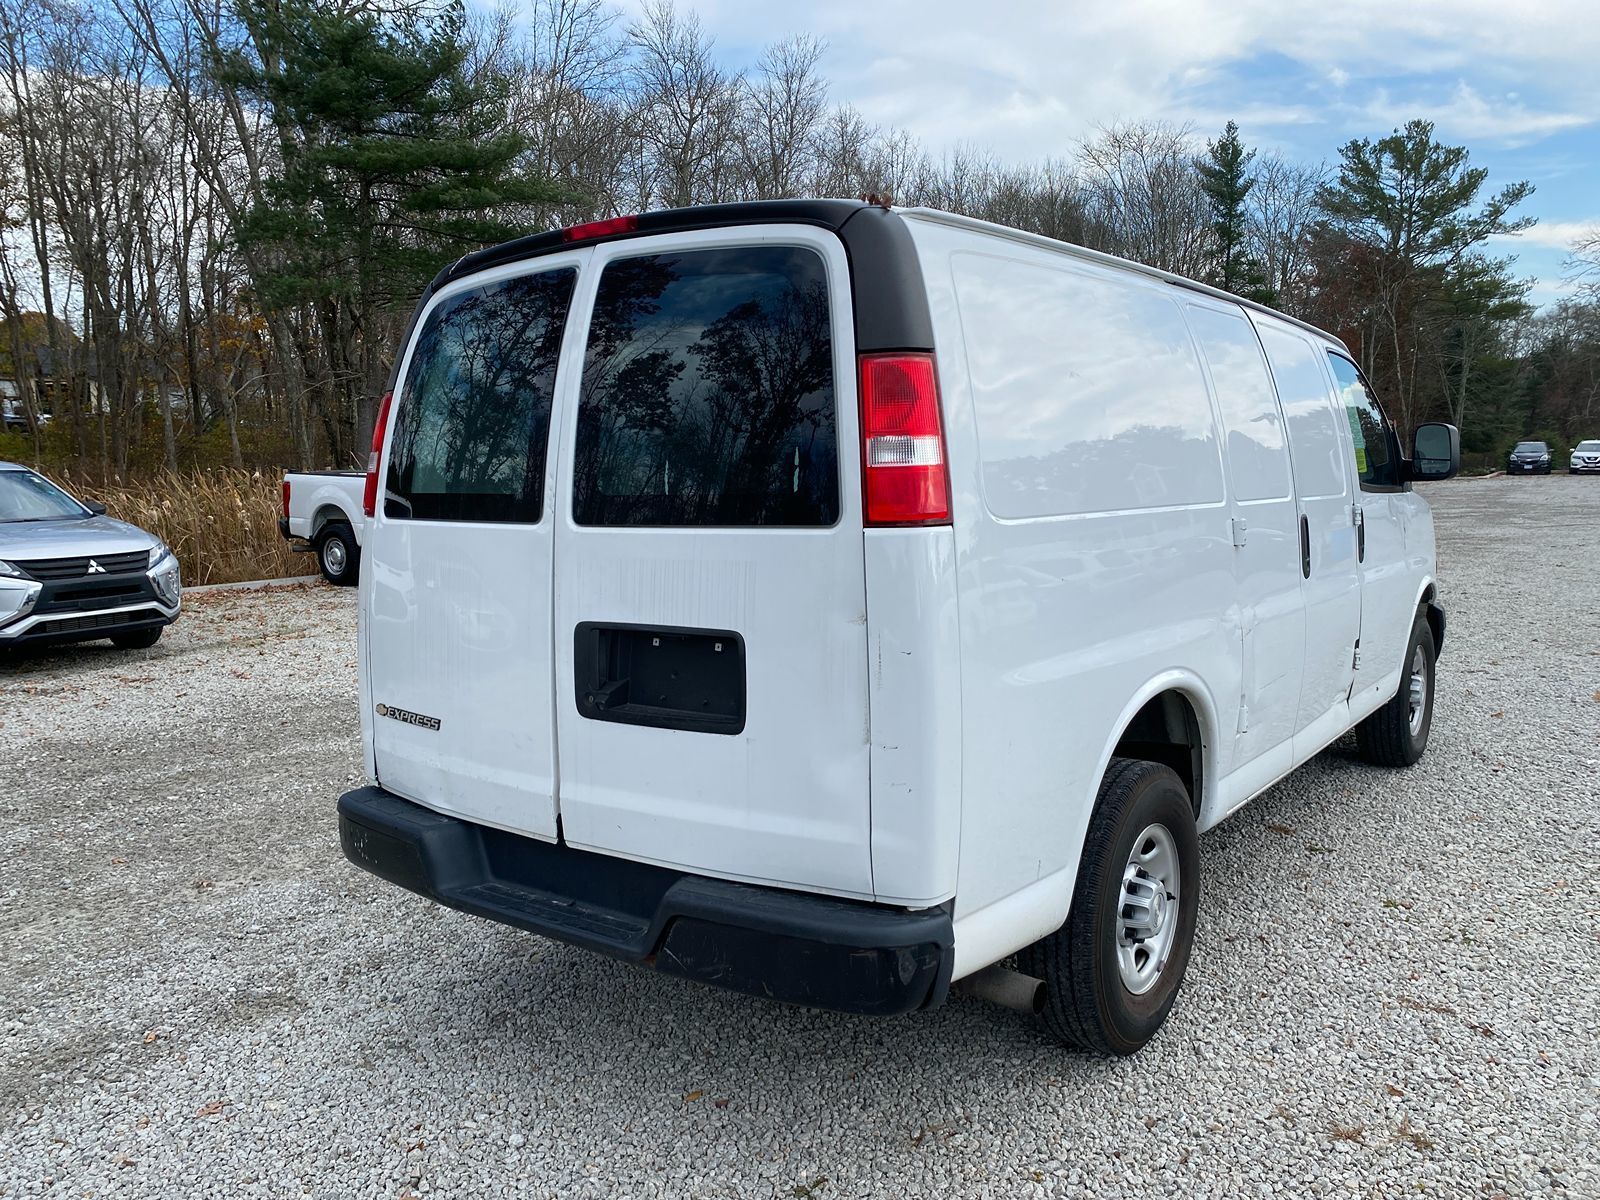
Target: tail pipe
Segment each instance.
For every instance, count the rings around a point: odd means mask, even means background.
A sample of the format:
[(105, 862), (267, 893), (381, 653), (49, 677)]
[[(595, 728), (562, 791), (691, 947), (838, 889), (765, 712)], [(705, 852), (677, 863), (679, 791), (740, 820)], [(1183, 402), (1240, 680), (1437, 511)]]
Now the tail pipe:
[(1038, 1015), (1043, 1009), (1045, 994), (1045, 981), (1003, 966), (994, 964), (958, 981), (954, 985), (956, 989), (1010, 1009), (1032, 1015)]

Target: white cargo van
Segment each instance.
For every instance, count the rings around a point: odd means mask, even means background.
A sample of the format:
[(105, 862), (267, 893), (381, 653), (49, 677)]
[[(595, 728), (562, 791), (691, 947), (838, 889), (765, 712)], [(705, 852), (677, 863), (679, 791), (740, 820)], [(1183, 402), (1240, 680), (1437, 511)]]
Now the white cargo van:
[(1444, 614), (1435, 594), (1433, 522), (1411, 482), (1455, 473), (1460, 442), (1450, 426), (1422, 426), (1410, 458), (1340, 342), (1299, 322), (1191, 282), (1057, 242), (942, 213), (837, 201), (791, 201), (662, 212), (547, 233), (467, 256), (437, 277), (415, 314), (374, 439), (360, 617), (363, 735), (369, 784), (339, 801), (344, 852), (361, 867), (448, 905), (666, 972), (799, 1004), (882, 1015), (938, 1006), (953, 983), (1036, 1010), (1066, 1042), (1131, 1054), (1163, 1023), (1185, 971), (1198, 912), (1197, 836), (1350, 729), (1370, 762), (1405, 767), (1426, 748)]

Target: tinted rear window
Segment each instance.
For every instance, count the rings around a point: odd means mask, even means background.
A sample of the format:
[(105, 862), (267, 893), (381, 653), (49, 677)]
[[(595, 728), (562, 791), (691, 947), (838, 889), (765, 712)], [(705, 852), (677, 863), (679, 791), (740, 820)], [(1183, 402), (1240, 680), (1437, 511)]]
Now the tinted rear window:
[(565, 268), (505, 280), (447, 298), (432, 310), (419, 333), (399, 400), (386, 487), (385, 516), (424, 519), (535, 523), (541, 518), (547, 442), (557, 361), (576, 271)]
[(619, 526), (826, 526), (838, 518), (839, 495), (835, 392), (828, 292), (823, 261), (813, 250), (795, 247), (742, 247), (641, 256), (612, 261), (602, 273), (589, 334), (575, 448), (573, 515), (579, 524)]

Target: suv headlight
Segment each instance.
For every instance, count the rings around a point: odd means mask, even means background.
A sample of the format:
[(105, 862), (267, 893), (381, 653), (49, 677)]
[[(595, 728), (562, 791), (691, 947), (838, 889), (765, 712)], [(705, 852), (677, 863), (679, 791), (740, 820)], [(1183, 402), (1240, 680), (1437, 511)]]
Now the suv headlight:
[(179, 564), (174, 554), (164, 543), (158, 542), (150, 551), (150, 564), (148, 575), (156, 592), (163, 602), (170, 607), (179, 605), (181, 597), (181, 576)]
[(42, 584), (27, 578), (9, 564), (0, 560), (0, 628), (24, 616), (31, 611), (42, 591)]

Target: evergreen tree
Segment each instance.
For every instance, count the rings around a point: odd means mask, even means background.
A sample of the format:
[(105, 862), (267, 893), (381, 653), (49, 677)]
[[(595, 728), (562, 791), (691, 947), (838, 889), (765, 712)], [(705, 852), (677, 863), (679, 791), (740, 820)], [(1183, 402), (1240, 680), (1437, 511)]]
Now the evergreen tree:
[(1245, 149), (1236, 123), (1230, 120), (1225, 126), (1222, 137), (1207, 144), (1207, 155), (1195, 163), (1211, 212), (1217, 259), (1213, 280), (1225, 290), (1267, 300), (1261, 267), (1246, 256), (1247, 222), (1246, 199), (1255, 182), (1248, 171), (1256, 151)]
[(1441, 314), (1449, 331), (1476, 330), (1476, 345), (1486, 348), (1494, 339), (1483, 334), (1483, 325), (1502, 326), (1520, 313), (1523, 291), (1498, 260), (1484, 259), (1479, 251), (1490, 237), (1527, 228), (1533, 220), (1510, 215), (1534, 190), (1526, 181), (1509, 185), (1478, 207), (1488, 171), (1471, 166), (1467, 149), (1436, 143), (1431, 122), (1417, 119), (1379, 140), (1356, 139), (1343, 146), (1337, 180), (1320, 188), (1317, 202), (1325, 218), (1319, 234), (1323, 292), (1359, 298), (1343, 311), (1327, 314), (1361, 347), (1367, 370), (1403, 431), (1409, 432), (1430, 410), (1466, 412), (1458, 373), (1453, 397), (1444, 392), (1450, 382), (1425, 369), (1440, 341)]
[(537, 209), (568, 198), (560, 189), (520, 168), (526, 140), (503, 130), (507, 80), (467, 74), (462, 0), (419, 14), (414, 10), (381, 10), (359, 0), (238, 0), (237, 15), (249, 31), (255, 59), (236, 58), (220, 66), (225, 77), (261, 102), (274, 127), (278, 159), (263, 182), (264, 200), (244, 217), (237, 237), (270, 265), (253, 280), (263, 305), (313, 314), (328, 369), (320, 382), (343, 427), (328, 430), (336, 450), (359, 447), (370, 425), (398, 321), (440, 266), (468, 250), (524, 232)]

